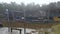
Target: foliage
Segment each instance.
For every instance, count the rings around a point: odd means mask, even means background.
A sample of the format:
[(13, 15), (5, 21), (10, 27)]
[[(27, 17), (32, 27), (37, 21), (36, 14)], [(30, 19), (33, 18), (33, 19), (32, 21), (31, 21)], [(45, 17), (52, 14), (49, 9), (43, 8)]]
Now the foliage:
[(54, 28), (54, 34), (60, 34), (60, 24), (54, 26), (51, 28)]
[[(38, 4), (31, 3), (26, 5), (24, 3), (18, 4), (14, 2), (9, 3), (11, 4), (5, 3), (0, 3), (0, 14), (5, 12), (7, 8), (9, 11), (23, 11), (21, 12), (25, 11), (27, 17), (28, 16), (33, 16), (40, 17), (40, 11), (46, 12), (46, 15), (53, 16), (54, 14), (55, 16), (58, 15), (60, 14), (60, 2), (53, 2), (47, 5), (46, 4), (41, 6)], [(57, 15), (55, 15), (55, 14), (56, 14)]]

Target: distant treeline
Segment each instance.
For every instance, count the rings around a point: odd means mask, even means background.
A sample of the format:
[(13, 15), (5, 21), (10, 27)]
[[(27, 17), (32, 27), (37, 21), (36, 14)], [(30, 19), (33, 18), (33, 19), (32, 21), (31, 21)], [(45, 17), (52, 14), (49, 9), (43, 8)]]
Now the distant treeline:
[[(25, 5), (24, 3), (18, 4), (14, 2), (9, 3), (11, 4), (5, 3), (0, 3), (0, 14), (1, 14), (7, 10), (5, 9), (17, 11), (23, 11), (21, 12), (25, 11), (28, 17), (28, 14), (37, 15), (39, 16), (40, 15), (39, 11), (43, 11), (47, 13), (45, 14), (48, 15), (48, 14), (52, 16), (55, 15), (59, 15), (60, 13), (60, 1), (56, 2), (52, 2), (48, 4), (49, 5), (43, 4), (42, 6), (38, 4), (32, 3)], [(1, 15), (0, 15), (1, 18), (3, 16)]]

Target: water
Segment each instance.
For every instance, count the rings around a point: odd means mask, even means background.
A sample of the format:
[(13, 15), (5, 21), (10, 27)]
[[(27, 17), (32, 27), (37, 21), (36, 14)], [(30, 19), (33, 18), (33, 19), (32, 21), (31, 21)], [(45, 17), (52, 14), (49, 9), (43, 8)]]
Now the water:
[[(2, 27), (4, 28), (0, 28), (0, 34), (11, 34), (8, 32), (8, 28), (6, 27)], [(20, 34), (19, 31), (20, 30), (12, 30), (12, 34)], [(26, 33), (30, 33), (32, 31), (36, 31), (33, 29), (26, 29)], [(24, 34), (24, 28), (18, 28), (23, 30), (22, 31), (21, 34)]]
[[(9, 32), (7, 27), (2, 27), (4, 28), (0, 28), (0, 34), (11, 34), (11, 32)], [(26, 33), (31, 33), (33, 31), (37, 31), (34, 29), (26, 29)], [(18, 30), (12, 30), (12, 34), (20, 34), (20, 31)], [(52, 29), (46, 29), (45, 28), (45, 32), (47, 30), (49, 32), (51, 33), (49, 34), (53, 34), (55, 33), (50, 30)], [(24, 34), (24, 28), (19, 28), (17, 29), (22, 29), (21, 34)], [(40, 30), (44, 31), (44, 29), (43, 28)], [(37, 34), (38, 32), (34, 33), (31, 34)], [(44, 33), (43, 32), (43, 34), (44, 34)]]

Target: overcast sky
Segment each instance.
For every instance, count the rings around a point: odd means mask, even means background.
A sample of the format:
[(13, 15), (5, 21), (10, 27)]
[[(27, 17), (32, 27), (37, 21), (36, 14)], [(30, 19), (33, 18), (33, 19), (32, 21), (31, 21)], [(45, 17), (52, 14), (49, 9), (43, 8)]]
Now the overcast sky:
[(0, 0), (0, 2), (5, 2), (9, 3), (12, 2), (10, 1), (15, 2), (19, 4), (22, 2), (24, 2), (26, 4), (34, 2), (36, 4), (41, 4), (39, 5), (44, 4), (49, 4), (51, 2), (55, 2), (60, 1), (60, 0)]

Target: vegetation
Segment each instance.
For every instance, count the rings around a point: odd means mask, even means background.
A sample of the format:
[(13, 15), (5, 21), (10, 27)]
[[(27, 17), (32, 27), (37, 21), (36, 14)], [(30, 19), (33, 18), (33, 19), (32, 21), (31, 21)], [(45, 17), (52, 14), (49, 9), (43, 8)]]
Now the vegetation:
[[(46, 15), (47, 17), (50, 16), (50, 17), (53, 16), (59, 16), (60, 12), (60, 1), (57, 2), (52, 2), (49, 4), (48, 5), (44, 4), (41, 6), (38, 4), (32, 3), (25, 5), (24, 3), (18, 4), (14, 2), (9, 3), (11, 4), (5, 3), (0, 3), (0, 14), (3, 14), (3, 17), (6, 10), (7, 9), (10, 11), (20, 11), (24, 12), (25, 10), (26, 16), (30, 17), (28, 16), (34, 16), (39, 17), (45, 13), (41, 14), (40, 11), (42, 12), (42, 11), (46, 13), (45, 17)], [(1, 16), (0, 15), (0, 17), (1, 17)]]
[(54, 34), (60, 34), (60, 24), (54, 26), (51, 28), (54, 28)]

